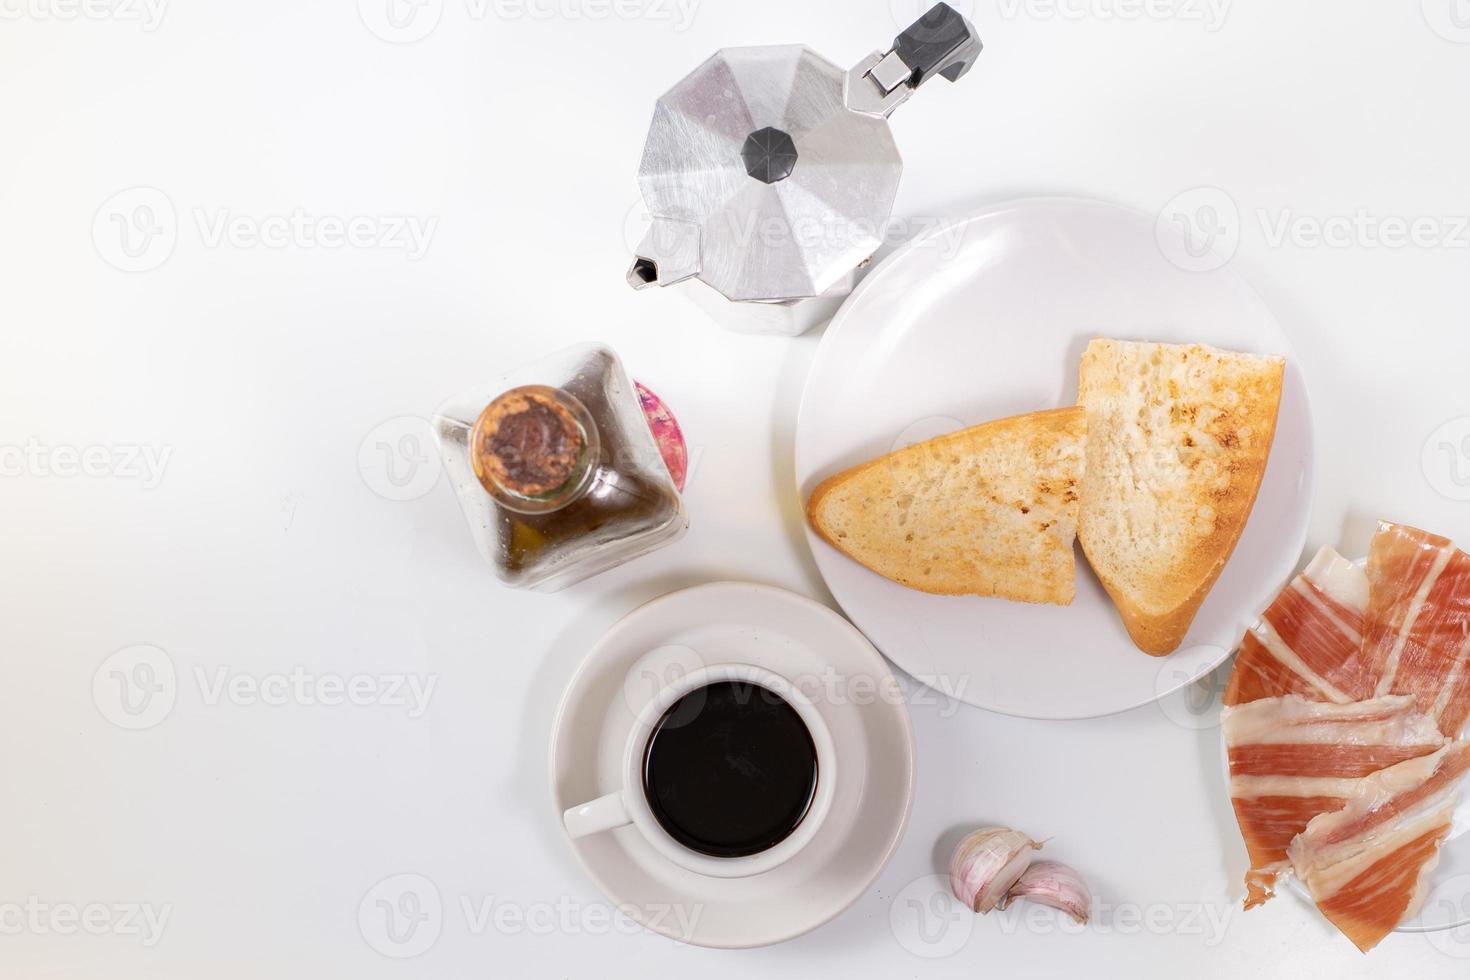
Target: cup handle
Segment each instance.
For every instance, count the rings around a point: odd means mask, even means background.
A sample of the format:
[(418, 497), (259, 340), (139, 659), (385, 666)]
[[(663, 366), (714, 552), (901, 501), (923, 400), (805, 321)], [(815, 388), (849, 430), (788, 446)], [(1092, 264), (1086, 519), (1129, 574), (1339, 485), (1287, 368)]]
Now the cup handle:
[(571, 838), (576, 839), (630, 824), (632, 819), (624, 802), (622, 792), (616, 792), (566, 810), (563, 817), (565, 829)]

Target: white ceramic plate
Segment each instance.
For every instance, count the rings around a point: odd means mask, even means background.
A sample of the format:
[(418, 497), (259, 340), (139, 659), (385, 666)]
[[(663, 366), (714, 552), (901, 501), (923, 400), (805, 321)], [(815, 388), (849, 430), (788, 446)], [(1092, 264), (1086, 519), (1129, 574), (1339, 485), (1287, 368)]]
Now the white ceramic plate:
[(901, 587), (861, 567), (807, 531), (821, 574), (848, 616), (892, 661), (925, 683), (979, 707), (1031, 718), (1074, 719), (1114, 713), (1157, 700), (1216, 667), (1296, 567), (1305, 538), (1313, 471), (1313, 440), (1306, 389), (1287, 338), (1256, 293), (1229, 266), (1206, 272), (1185, 272), (1163, 256), (1174, 230), (1132, 210), (1079, 199), (1038, 199), (997, 206), (903, 246), (867, 277), (832, 321), (815, 357), (801, 407), (796, 436), (796, 473), (803, 499), (827, 475), (904, 445), (982, 421), (1075, 403), (1079, 356), (1091, 337), (1205, 343), (1228, 349), (1285, 355), (1289, 362), (1273, 451), (1250, 523), (1179, 651), (1159, 660), (1135, 649), (1103, 589), (1078, 552), (1077, 597), (1070, 607), (1036, 606), (990, 598), (930, 596)]
[(912, 805), (915, 771), (913, 735), (903, 695), (883, 658), (857, 630), (829, 608), (784, 590), (744, 583), (716, 583), (672, 593), (642, 606), (614, 625), (591, 651), (571, 681), (555, 720), (551, 758), (551, 782), (558, 823), (564, 810), (618, 789), (623, 751), (636, 714), (664, 681), (696, 667), (727, 663), (753, 664), (783, 675), (818, 707), (838, 749), (835, 795), (821, 833), (786, 864), (754, 877), (734, 879), (703, 876), (667, 860), (631, 826), (568, 841), (582, 866), (614, 905), (648, 928), (684, 942), (722, 948), (761, 946), (788, 940), (827, 922), (858, 899), (880, 872), (900, 840)]

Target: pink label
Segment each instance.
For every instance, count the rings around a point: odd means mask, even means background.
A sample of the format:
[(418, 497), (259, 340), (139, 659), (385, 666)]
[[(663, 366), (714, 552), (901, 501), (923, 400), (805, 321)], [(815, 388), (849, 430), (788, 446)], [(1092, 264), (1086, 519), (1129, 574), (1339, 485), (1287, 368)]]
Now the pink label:
[(659, 397), (640, 382), (635, 381), (635, 385), (645, 417), (668, 470), (678, 490), (682, 492), (685, 486), (688, 466), (687, 446), (680, 426), (673, 414)]

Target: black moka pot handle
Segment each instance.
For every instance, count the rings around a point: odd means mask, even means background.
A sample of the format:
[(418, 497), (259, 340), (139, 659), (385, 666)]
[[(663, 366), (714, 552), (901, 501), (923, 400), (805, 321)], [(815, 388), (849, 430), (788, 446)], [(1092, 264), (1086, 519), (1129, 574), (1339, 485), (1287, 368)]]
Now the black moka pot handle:
[(961, 14), (948, 4), (941, 2), (932, 7), (895, 39), (894, 50), (913, 73), (909, 81), (912, 87), (918, 87), (935, 74), (941, 75), (953, 83), (969, 70), (982, 50), (982, 43), (974, 28)]
[(982, 50), (982, 44), (973, 26), (951, 6), (941, 2), (931, 8), (897, 37), (891, 50), (872, 53), (848, 71), (843, 98), (849, 109), (867, 114), (887, 116), (918, 87), (936, 74), (955, 82), (968, 71)]

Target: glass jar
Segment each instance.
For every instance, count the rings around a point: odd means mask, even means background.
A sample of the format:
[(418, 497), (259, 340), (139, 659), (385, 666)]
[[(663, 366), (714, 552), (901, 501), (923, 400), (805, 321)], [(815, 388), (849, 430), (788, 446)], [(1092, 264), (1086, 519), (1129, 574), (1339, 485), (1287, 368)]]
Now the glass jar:
[(552, 592), (649, 552), (677, 538), (689, 524), (680, 494), (687, 454), (676, 423), (655, 396), (630, 381), (615, 353), (604, 345), (590, 344), (564, 350), (490, 384), (453, 397), (436, 412), (434, 427), (446, 468), (479, 549), (504, 584)]

